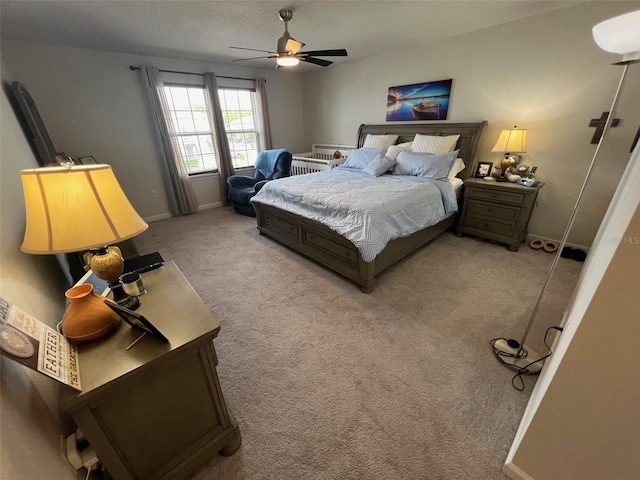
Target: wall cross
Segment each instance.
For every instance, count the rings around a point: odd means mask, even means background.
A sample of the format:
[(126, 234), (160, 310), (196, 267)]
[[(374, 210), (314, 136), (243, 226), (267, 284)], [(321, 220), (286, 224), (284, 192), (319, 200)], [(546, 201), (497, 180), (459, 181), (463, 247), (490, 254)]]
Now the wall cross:
[[(602, 112), (601, 117), (596, 119), (591, 119), (589, 126), (592, 127), (597, 127), (591, 140), (591, 144), (598, 144), (602, 135), (609, 113), (610, 112)], [(610, 126), (615, 128), (619, 123), (619, 119), (613, 119)]]

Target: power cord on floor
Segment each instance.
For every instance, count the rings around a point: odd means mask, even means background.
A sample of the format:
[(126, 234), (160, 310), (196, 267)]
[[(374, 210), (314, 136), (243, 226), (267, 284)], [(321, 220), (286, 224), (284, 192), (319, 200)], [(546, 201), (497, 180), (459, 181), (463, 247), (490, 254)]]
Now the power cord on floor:
[[(547, 340), (548, 335), (551, 330), (556, 330), (562, 332), (564, 328), (557, 326), (550, 326), (546, 331), (544, 337), (544, 344), (547, 349), (547, 354), (536, 360), (520, 368), (516, 374), (512, 378), (512, 384), (515, 389), (519, 391), (523, 391), (525, 387), (522, 375), (529, 373), (529, 367), (539, 362), (543, 361), (547, 358), (553, 353), (550, 346), (548, 345)], [(518, 386), (515, 382), (519, 381)]]

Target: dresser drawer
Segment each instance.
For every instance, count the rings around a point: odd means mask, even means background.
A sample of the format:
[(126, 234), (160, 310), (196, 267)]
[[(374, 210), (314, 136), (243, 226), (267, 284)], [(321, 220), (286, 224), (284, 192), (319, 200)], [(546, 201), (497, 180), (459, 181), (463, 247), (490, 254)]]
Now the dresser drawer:
[(311, 228), (303, 227), (302, 238), (303, 244), (310, 244), (317, 248), (318, 248), (349, 265), (356, 266), (358, 265), (358, 251), (354, 247), (339, 243), (332, 238), (326, 236), (322, 233)]
[(275, 215), (269, 214), (264, 215), (264, 227), (271, 229), (291, 237), (297, 238), (298, 234), (298, 226), (295, 224)]
[(465, 217), (463, 223), (464, 226), (470, 228), (498, 234), (506, 236), (510, 236), (513, 234), (515, 227), (515, 223), (502, 223), (495, 221), (473, 217)]
[(526, 196), (524, 193), (513, 192), (497, 191), (485, 188), (469, 187), (466, 193), (467, 197), (488, 200), (503, 203), (508, 203), (518, 205), (523, 204)]
[(480, 216), (485, 217), (492, 217), (515, 222), (518, 218), (521, 208), (507, 205), (501, 205), (493, 203), (474, 200), (469, 199), (467, 206), (467, 215), (476, 217)]

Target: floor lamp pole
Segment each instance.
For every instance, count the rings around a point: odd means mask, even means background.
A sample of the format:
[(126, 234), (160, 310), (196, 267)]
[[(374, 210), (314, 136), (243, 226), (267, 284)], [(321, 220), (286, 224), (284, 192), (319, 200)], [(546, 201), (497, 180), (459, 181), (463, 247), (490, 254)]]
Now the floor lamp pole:
[(535, 320), (544, 296), (549, 285), (574, 222), (585, 188), (590, 177), (604, 139), (614, 117), (620, 94), (627, 72), (630, 63), (634, 63), (638, 60), (617, 63), (623, 66), (623, 71), (602, 133), (578, 195), (570, 217), (548, 273), (546, 280), (540, 293), (520, 342), (514, 339), (498, 339), (492, 342), (494, 353), (498, 360), (506, 366), (522, 373), (532, 374), (537, 373), (542, 369), (544, 358), (524, 343), (527, 338)]

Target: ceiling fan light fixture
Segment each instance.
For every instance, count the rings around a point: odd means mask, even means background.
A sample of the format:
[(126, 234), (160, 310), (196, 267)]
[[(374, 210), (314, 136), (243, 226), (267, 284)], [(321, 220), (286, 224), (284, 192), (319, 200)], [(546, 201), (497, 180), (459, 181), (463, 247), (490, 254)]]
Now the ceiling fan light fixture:
[(284, 55), (280, 55), (277, 59), (277, 64), (280, 66), (295, 66), (299, 64), (300, 60), (295, 56)]
[(283, 36), (278, 39), (277, 45), (277, 49), (273, 51), (262, 50), (251, 48), (229, 46), (235, 49), (263, 52), (269, 54), (261, 57), (246, 58), (231, 60), (234, 62), (238, 61), (253, 60), (260, 58), (276, 58), (277, 68), (281, 66), (286, 67), (297, 66), (301, 61), (307, 63), (325, 67), (334, 64), (331, 61), (315, 57), (334, 56), (347, 56), (347, 51), (343, 49), (318, 50), (303, 52), (301, 50), (305, 44), (294, 39), (288, 32), (288, 22), (292, 17), (292, 11), (287, 9), (282, 9), (279, 12), (280, 19), (285, 23), (285, 30)]

